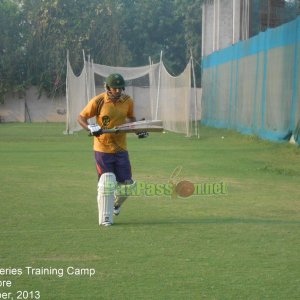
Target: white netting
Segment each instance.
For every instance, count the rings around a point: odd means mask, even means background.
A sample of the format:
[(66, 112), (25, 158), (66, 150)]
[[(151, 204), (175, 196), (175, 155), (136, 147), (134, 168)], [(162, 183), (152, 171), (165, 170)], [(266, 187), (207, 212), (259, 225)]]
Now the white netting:
[(300, 28), (300, 18), (279, 27), (272, 29), (206, 57), (202, 59), (203, 71), (202, 76), (203, 98), (203, 109), (202, 122), (207, 125), (221, 127), (238, 129), (241, 133), (255, 134), (271, 140), (285, 140), (289, 133), (295, 130), (300, 114), (299, 80), (300, 66), (300, 41), (297, 29)]
[(124, 67), (113, 67), (94, 63), (89, 60), (85, 62), (84, 67), (80, 76), (76, 77), (73, 73), (68, 58), (67, 81), (67, 116), (66, 133), (71, 133), (81, 129), (77, 122), (78, 115), (91, 98), (104, 91), (104, 83), (107, 76), (113, 73), (120, 73), (124, 78), (126, 82), (126, 92), (134, 99), (136, 119), (162, 119), (165, 129), (175, 132), (183, 133), (189, 136), (195, 134), (190, 130), (195, 127), (192, 122), (196, 123), (199, 116), (198, 107), (200, 108), (196, 95), (197, 91), (192, 89), (191, 78), (191, 62), (189, 62), (183, 73), (176, 77), (171, 76), (167, 71), (162, 62), (155, 64), (151, 64), (147, 66), (126, 68)]
[(69, 134), (73, 133), (74, 131), (78, 131), (82, 129), (78, 123), (77, 118), (79, 114), (88, 102), (87, 85), (87, 78), (86, 67), (85, 65), (80, 75), (76, 77), (73, 72), (68, 58), (67, 63), (67, 67), (66, 90), (66, 107), (67, 111), (66, 122), (66, 133)]
[(190, 111), (190, 101), (186, 101), (186, 99), (191, 99), (191, 63), (189, 62), (185, 70), (177, 77), (172, 77), (165, 68), (163, 64), (161, 69), (159, 91), (159, 97), (157, 109), (157, 114), (155, 115), (155, 119), (163, 119), (164, 128), (170, 131), (181, 133), (185, 133), (188, 137), (191, 135), (190, 131), (191, 127), (190, 120), (191, 120)]

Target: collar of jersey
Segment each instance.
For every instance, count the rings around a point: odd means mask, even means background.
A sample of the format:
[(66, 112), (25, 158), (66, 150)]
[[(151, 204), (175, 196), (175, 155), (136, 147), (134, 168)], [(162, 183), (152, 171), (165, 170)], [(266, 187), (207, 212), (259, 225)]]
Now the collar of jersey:
[(107, 103), (111, 102), (112, 103), (116, 104), (117, 103), (124, 103), (122, 102), (126, 101), (127, 97), (123, 94), (121, 96), (118, 100), (114, 102), (114, 101), (110, 99), (107, 93), (106, 92), (104, 101)]

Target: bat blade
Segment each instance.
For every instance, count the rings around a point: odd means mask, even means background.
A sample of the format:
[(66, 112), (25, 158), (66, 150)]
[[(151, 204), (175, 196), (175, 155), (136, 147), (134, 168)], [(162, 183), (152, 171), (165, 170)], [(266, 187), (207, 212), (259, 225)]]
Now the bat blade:
[(125, 128), (130, 127), (130, 128), (138, 126), (158, 126), (162, 127), (163, 126), (163, 122), (160, 120), (141, 120), (143, 121), (138, 121), (134, 122), (126, 123), (118, 126), (118, 128)]
[(162, 126), (146, 125), (146, 124), (144, 125), (135, 126), (129, 127), (117, 127), (110, 129), (102, 129), (103, 133), (117, 133), (121, 132), (126, 133), (136, 133), (145, 131), (148, 132), (161, 132), (164, 130)]

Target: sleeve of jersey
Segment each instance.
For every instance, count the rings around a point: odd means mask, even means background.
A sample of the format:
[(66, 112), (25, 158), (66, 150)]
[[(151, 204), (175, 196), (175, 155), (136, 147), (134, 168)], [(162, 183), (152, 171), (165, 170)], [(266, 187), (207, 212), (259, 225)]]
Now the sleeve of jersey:
[(97, 106), (96, 101), (97, 97), (93, 97), (86, 106), (81, 112), (80, 115), (88, 119), (93, 117), (96, 116), (97, 110)]
[(127, 114), (127, 118), (131, 118), (135, 117), (134, 114), (134, 107), (133, 102), (134, 101), (130, 100)]

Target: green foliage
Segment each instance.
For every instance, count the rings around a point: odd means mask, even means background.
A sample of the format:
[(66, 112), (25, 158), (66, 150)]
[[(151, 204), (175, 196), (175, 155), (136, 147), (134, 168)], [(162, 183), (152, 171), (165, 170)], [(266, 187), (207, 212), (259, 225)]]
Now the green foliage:
[(64, 84), (65, 80), (66, 60), (66, 55), (67, 49), (72, 49), (75, 54), (74, 59), (76, 63), (81, 60), (81, 52), (83, 48), (83, 43), (87, 38), (87, 34), (84, 30), (85, 27), (84, 20), (88, 17), (81, 13), (82, 5), (77, 1), (44, 1), (40, 2), (29, 0), (24, 0), (22, 8), (24, 18), (26, 21), (25, 25), (27, 61), (27, 75), (31, 83), (38, 86), (49, 93), (56, 92), (62, 92), (65, 88)]
[(0, 1), (0, 29), (1, 27), (0, 36), (0, 102), (2, 102), (5, 94), (10, 91), (20, 91), (26, 84), (26, 80), (24, 77), (25, 57), (24, 46), (24, 40), (22, 34), (22, 19), (20, 13), (19, 6), (14, 1), (6, 0)]
[(170, 72), (175, 75), (179, 74), (185, 66), (192, 50), (196, 61), (200, 61), (201, 37), (201, 6), (202, 0), (195, 0), (191, 2), (186, 0), (155, 0), (151, 1), (145, 0), (138, 1), (130, 0), (88, 0), (84, 1), (72, 0), (24, 0), (20, 1), (10, 0), (2, 0), (0, 4), (0, 22), (2, 30), (0, 34), (0, 80), (0, 98), (8, 91), (24, 89), (28, 84), (40, 86), (40, 92), (46, 91), (48, 95), (65, 92), (66, 54), (70, 50), (70, 60), (76, 74), (81, 73), (83, 62), (82, 50), (96, 62), (109, 65), (120, 66), (136, 66), (148, 64), (149, 57), (158, 62), (161, 49), (164, 55), (164, 60)]
[(163, 1), (157, 0), (151, 1), (143, 0), (126, 4), (129, 6), (125, 11), (128, 15), (122, 31), (122, 37), (130, 50), (132, 50), (134, 63), (137, 65), (147, 64), (150, 56), (158, 61), (161, 50), (164, 52), (165, 58), (169, 61), (174, 61), (175, 65), (185, 65), (187, 61), (186, 60), (184, 51), (186, 44), (183, 38), (183, 20), (181, 16), (176, 16), (174, 12), (175, 10), (175, 6), (174, 1), (170, 0)]

